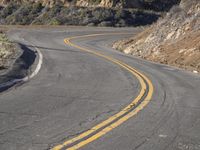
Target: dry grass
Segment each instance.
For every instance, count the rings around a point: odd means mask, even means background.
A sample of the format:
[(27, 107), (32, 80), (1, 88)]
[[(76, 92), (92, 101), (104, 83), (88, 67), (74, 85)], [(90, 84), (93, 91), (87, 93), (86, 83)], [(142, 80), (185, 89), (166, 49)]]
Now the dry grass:
[(15, 54), (15, 48), (14, 44), (10, 41), (9, 40), (6, 35), (5, 33), (7, 30), (6, 28), (2, 28), (1, 30), (0, 28), (0, 69), (5, 69), (8, 64), (9, 60), (13, 54), (14, 52)]
[(152, 25), (151, 27), (138, 35), (130, 39), (121, 41), (114, 44), (114, 48), (116, 48), (123, 52), (144, 58), (149, 60), (182, 68), (187, 70), (200, 72), (200, 23), (199, 19), (200, 13), (200, 5), (199, 1), (195, 0), (188, 1), (186, 0), (182, 0), (181, 5), (173, 8), (164, 18), (159, 20), (156, 24)]

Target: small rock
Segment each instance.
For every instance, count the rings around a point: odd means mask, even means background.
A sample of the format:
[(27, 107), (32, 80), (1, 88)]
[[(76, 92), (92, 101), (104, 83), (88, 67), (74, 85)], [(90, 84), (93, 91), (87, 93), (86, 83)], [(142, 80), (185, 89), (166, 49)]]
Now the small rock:
[(167, 135), (160, 134), (159, 137), (164, 138), (168, 137), (167, 136)]
[(112, 26), (112, 22), (110, 21), (104, 21), (100, 23), (99, 26), (106, 26), (104, 27), (108, 26)]
[(172, 39), (173, 35), (174, 37), (175, 31), (173, 31), (167, 35), (166, 40)]
[(181, 49), (180, 51), (179, 49), (179, 54), (180, 54), (186, 51), (188, 49)]
[(198, 72), (199, 71), (193, 70), (193, 73), (197, 74)]
[(125, 54), (130, 54), (131, 52), (131, 48), (126, 48), (124, 51)]
[(185, 28), (185, 31), (187, 31), (191, 30), (191, 28), (188, 24)]

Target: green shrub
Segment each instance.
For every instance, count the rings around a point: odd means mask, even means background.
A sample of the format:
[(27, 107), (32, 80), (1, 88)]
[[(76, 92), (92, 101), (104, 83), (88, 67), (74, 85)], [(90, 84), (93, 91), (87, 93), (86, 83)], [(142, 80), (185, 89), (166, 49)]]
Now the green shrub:
[(50, 8), (48, 12), (50, 17), (54, 17), (55, 16), (59, 13), (60, 13), (60, 12), (63, 8), (63, 6), (58, 4), (54, 5), (51, 9)]
[(6, 7), (1, 9), (0, 16), (1, 19), (4, 19), (8, 16), (14, 13), (19, 7), (19, 5), (18, 5), (14, 2), (10, 2)]
[(6, 23), (9, 24), (20, 24), (22, 25), (31, 24), (32, 21), (38, 16), (39, 16), (41, 11), (42, 11), (43, 7), (41, 4), (42, 3), (27, 3), (29, 4), (24, 4), (14, 13), (8, 17), (6, 19)]
[(51, 20), (49, 24), (52, 25), (61, 25), (61, 23), (58, 19), (54, 18), (52, 19)]
[(101, 0), (89, 0), (89, 3), (96, 5), (100, 4)]
[[(111, 26), (127, 26), (144, 25), (149, 24), (155, 21), (159, 17), (155, 12), (135, 9), (124, 9), (102, 8), (96, 8), (74, 7), (64, 7), (61, 3), (57, 3), (51, 8), (46, 7), (44, 8), (41, 3), (25, 3), (19, 7), (10, 3), (7, 7), (2, 9), (0, 14), (1, 18), (0, 19), (1, 23), (8, 24), (20, 24), (24, 25), (35, 24), (40, 24), (40, 25), (44, 24), (59, 25), (63, 24), (70, 25), (88, 25)], [(100, 2), (100, 0), (91, 0), (91, 2), (96, 3)], [(75, 2), (77, 0), (71, 0), (73, 1), (67, 0), (71, 2)], [(151, 3), (151, 0), (148, 0), (148, 3)], [(152, 0), (153, 3), (156, 0)], [(14, 13), (13, 9), (16, 9)], [(137, 0), (140, 1), (142, 0)]]
[(32, 5), (31, 14), (36, 14), (41, 12), (44, 7), (43, 7), (41, 3), (35, 3)]

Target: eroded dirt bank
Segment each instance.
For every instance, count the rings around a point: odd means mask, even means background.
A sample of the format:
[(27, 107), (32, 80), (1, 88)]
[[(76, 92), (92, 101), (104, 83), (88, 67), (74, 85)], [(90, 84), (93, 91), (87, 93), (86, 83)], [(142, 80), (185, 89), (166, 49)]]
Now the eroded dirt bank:
[(0, 74), (1, 72), (1, 71), (7, 68), (8, 68), (9, 65), (10, 67), (11, 60), (16, 54), (16, 45), (9, 40), (5, 32), (5, 31), (0, 29)]
[(167, 13), (165, 17), (161, 19), (155, 24), (146, 29), (146, 30), (135, 37), (127, 39), (114, 43), (113, 47), (125, 53), (130, 54), (144, 58), (153, 61), (171, 65), (175, 66), (195, 72), (200, 72), (200, 0), (192, 0), (190, 1), (186, 0), (182, 0), (179, 6), (173, 7), (170, 12)]

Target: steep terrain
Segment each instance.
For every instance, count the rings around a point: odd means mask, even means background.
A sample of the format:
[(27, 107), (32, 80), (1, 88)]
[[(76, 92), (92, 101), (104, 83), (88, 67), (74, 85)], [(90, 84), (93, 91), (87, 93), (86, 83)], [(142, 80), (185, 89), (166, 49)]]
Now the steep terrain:
[(159, 20), (156, 24), (153, 25), (137, 36), (130, 39), (117, 42), (114, 44), (114, 48), (116, 48), (128, 54), (130, 54), (144, 58), (150, 60), (176, 66), (196, 72), (200, 72), (200, 0), (182, 0), (179, 6), (174, 7), (164, 18)]
[(15, 1), (7, 0), (1, 0), (0, 3), (1, 7), (0, 14), (0, 24), (16, 24), (27, 25), (34, 24), (69, 25), (79, 25), (102, 26), (113, 26), (117, 27), (130, 26), (134, 26), (150, 24), (156, 21), (163, 11), (167, 11), (173, 5), (179, 3), (179, 0), (171, 0), (167, 1), (163, 0), (13, 0)]
[(15, 45), (10, 41), (9, 40), (4, 32), (5, 31), (0, 31), (0, 72), (1, 74), (1, 70), (6, 68), (6, 67), (10, 65), (9, 62), (9, 61), (15, 53), (16, 49), (15, 50)]
[(0, 0), (0, 5), (5, 6), (9, 4), (10, 2), (14, 2), (19, 4), (26, 3), (34, 2), (35, 3), (39, 2), (43, 4), (43, 6), (47, 6), (52, 7), (56, 4), (60, 4), (66, 6), (74, 5), (75, 6), (95, 7), (99, 6), (100, 7), (108, 7), (129, 8), (142, 8), (158, 10), (166, 10), (168, 9), (175, 4), (176, 4), (180, 1), (178, 0), (167, 0), (169, 1), (163, 0)]

